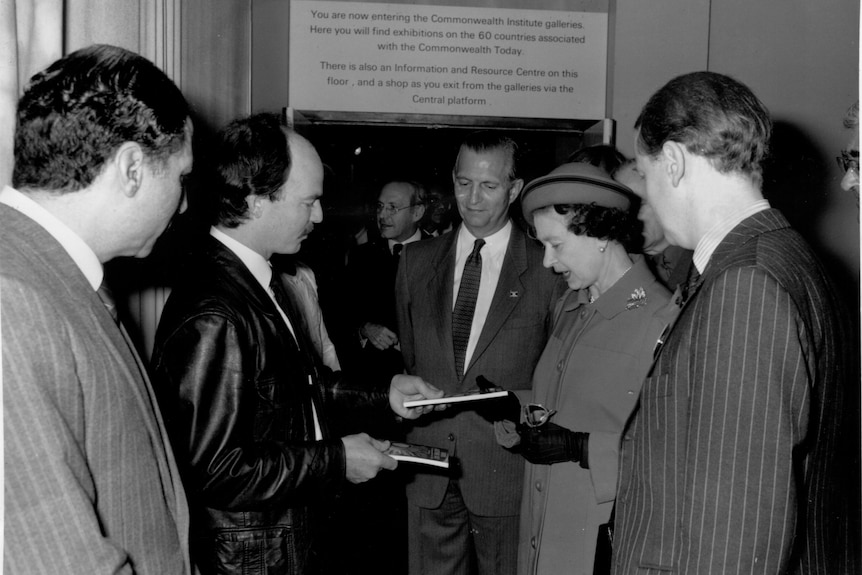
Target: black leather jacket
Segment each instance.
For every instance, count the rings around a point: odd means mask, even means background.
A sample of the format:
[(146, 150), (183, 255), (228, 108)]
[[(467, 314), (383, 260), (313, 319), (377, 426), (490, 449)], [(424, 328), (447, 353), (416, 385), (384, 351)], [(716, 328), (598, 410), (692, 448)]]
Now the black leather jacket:
[[(345, 479), (345, 455), (341, 439), (331, 435), (326, 415), (334, 402), (388, 407), (383, 389), (371, 394), (354, 390), (320, 363), (307, 344), (298, 348), (271, 299), (241, 261), (218, 241), (208, 236), (186, 265), (184, 278), (176, 285), (162, 313), (153, 354), (153, 379), (190, 501), (192, 520), (192, 557), (204, 574), (230, 568), (243, 573), (312, 573), (319, 561), (313, 513), (321, 517), (321, 492), (337, 490)], [(324, 440), (315, 440), (312, 401), (319, 417)], [(292, 314), (300, 335), (305, 327), (296, 313)]]

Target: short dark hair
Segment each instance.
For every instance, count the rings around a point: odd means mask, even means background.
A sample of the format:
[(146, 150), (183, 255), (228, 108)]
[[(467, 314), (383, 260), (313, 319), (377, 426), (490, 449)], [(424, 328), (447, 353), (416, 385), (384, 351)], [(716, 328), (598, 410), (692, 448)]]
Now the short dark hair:
[(147, 160), (163, 165), (167, 158), (181, 150), (187, 139), (186, 124), (189, 117), (188, 104), (177, 86), (149, 60), (125, 49), (108, 45), (94, 45), (76, 51), (55, 62), (45, 70), (34, 75), (18, 103), (14, 147), (13, 187), (72, 192), (88, 187), (101, 171), (104, 165), (124, 142), (137, 142), (143, 149)]
[(216, 204), (214, 212), (214, 223), (230, 228), (236, 227), (249, 218), (249, 208), (245, 198), (249, 196), (261, 196), (270, 200), (276, 199), (288, 179), (292, 161), (288, 137), (289, 131), (282, 123), (279, 115), (272, 113), (260, 113), (232, 121), (219, 133), (213, 156), (214, 178), (213, 200)]
[(640, 234), (640, 230), (634, 211), (599, 206), (594, 203), (588, 204), (558, 204), (544, 208), (540, 208), (539, 212), (550, 208), (567, 219), (567, 230), (576, 235), (593, 237), (603, 240), (609, 240), (618, 242), (628, 249), (635, 244), (636, 236)]
[(469, 149), (475, 152), (487, 152), (497, 150), (502, 150), (506, 155), (509, 166), (508, 178), (511, 183), (519, 177), (519, 157), (520, 151), (518, 145), (513, 139), (502, 133), (490, 130), (483, 130), (470, 133), (462, 142), (459, 151), (459, 157), (461, 149)]
[(741, 173), (758, 185), (762, 183), (761, 161), (767, 156), (772, 127), (768, 110), (747, 86), (728, 76), (712, 72), (695, 72), (676, 77), (655, 93), (643, 108), (635, 123), (638, 134), (637, 144), (642, 153), (655, 157), (665, 142), (673, 141), (685, 146), (688, 151), (707, 158), (720, 173)]
[(611, 176), (628, 160), (624, 154), (617, 150), (614, 146), (607, 144), (595, 144), (597, 145), (586, 146), (579, 149), (569, 155), (567, 162), (572, 162), (587, 163), (597, 167), (601, 168)]

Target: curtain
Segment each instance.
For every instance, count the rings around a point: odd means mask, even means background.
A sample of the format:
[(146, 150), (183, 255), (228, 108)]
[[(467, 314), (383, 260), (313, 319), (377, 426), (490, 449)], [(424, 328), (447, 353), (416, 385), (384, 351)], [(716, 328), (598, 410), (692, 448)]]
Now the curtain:
[(64, 0), (0, 0), (0, 187), (11, 182), (15, 112), (17, 100), (30, 77), (62, 55)]

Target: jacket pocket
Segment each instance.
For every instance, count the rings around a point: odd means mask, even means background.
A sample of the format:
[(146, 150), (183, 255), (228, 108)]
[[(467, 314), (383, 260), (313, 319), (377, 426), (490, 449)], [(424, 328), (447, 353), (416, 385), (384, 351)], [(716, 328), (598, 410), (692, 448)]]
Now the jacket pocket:
[(297, 539), (295, 530), (284, 525), (267, 528), (254, 528), (221, 530), (214, 534), (212, 541), (213, 548), (211, 554), (217, 563), (213, 572), (249, 575), (260, 575), (273, 573), (301, 573), (305, 563), (303, 559), (307, 554), (303, 541)]

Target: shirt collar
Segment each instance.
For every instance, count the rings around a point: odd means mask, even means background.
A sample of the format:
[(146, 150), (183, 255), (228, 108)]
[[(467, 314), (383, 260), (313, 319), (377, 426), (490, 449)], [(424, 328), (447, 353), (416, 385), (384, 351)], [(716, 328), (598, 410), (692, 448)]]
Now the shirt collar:
[(715, 250), (724, 238), (741, 222), (756, 213), (771, 208), (767, 199), (761, 199), (741, 208), (730, 214), (721, 221), (716, 223), (699, 241), (694, 251), (692, 260), (698, 272), (702, 274)]
[(393, 251), (393, 246), (396, 244), (400, 244), (404, 245), (418, 241), (421, 239), (421, 232), (418, 228), (410, 237), (403, 241), (398, 241), (390, 239), (387, 239), (387, 241), (390, 253), (394, 252)]
[(219, 241), (239, 258), (263, 288), (268, 292), (272, 276), (272, 269), (268, 261), (258, 253), (213, 226), (210, 229), (210, 235)]
[(103, 267), (95, 253), (85, 241), (59, 219), (35, 201), (26, 195), (13, 188), (6, 186), (0, 192), (0, 202), (18, 211), (33, 220), (57, 240), (81, 271), (95, 292), (100, 286), (104, 276)]
[[(484, 238), (485, 242), (484, 248), (490, 256), (495, 257), (505, 253), (507, 247), (509, 242), (512, 230), (512, 223), (509, 219), (506, 224), (499, 230), (491, 235)], [(458, 253), (466, 252), (468, 254), (473, 250), (474, 244), (477, 238), (471, 234), (465, 225), (461, 225), (458, 233), (457, 244)]]

